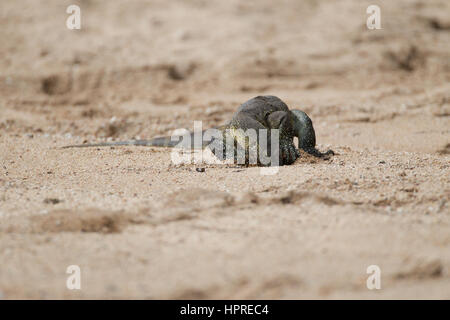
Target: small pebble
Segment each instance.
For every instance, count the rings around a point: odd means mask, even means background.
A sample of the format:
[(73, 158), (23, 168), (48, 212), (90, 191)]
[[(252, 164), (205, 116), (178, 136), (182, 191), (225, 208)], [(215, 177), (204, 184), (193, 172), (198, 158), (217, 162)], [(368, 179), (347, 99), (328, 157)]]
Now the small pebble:
[(196, 168), (196, 171), (199, 172), (205, 172), (205, 168)]
[(59, 200), (61, 199), (53, 198), (46, 198), (45, 200), (44, 198), (44, 203), (49, 204), (57, 204), (63, 201)]

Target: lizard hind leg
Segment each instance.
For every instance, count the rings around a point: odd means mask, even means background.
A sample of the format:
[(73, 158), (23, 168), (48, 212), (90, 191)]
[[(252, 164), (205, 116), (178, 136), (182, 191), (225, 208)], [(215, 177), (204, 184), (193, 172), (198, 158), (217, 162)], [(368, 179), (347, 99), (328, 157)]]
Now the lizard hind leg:
[(334, 155), (334, 151), (329, 150), (324, 153), (321, 152), (315, 148), (316, 143), (316, 139), (315, 132), (312, 121), (308, 115), (304, 112), (300, 110), (290, 110), (294, 116), (294, 122), (293, 126), (294, 130), (294, 134), (298, 139), (298, 147), (308, 153), (316, 157), (325, 157), (330, 155)]

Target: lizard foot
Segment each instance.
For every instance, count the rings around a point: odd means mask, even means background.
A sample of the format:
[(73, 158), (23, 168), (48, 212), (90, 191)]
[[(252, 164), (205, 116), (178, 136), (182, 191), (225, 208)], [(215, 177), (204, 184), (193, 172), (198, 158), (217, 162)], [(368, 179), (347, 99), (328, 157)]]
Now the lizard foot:
[(296, 159), (300, 157), (300, 154), (296, 147), (292, 144), (287, 144), (281, 147), (281, 158), (280, 165), (289, 165), (295, 162)]

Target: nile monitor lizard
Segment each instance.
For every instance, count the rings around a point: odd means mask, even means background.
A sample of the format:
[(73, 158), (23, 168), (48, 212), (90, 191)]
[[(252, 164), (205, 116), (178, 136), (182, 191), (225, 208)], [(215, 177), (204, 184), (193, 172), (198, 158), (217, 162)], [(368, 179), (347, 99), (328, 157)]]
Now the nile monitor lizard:
[[(245, 150), (245, 163), (249, 164), (249, 155), (252, 151), (256, 151), (257, 159), (253, 158), (258, 164), (262, 164), (259, 157), (262, 147), (269, 157), (271, 153), (272, 138), (271, 131), (278, 129), (278, 153), (278, 165), (290, 165), (301, 155), (294, 144), (293, 138), (298, 137), (298, 147), (311, 155), (318, 157), (334, 154), (332, 150), (322, 153), (315, 148), (316, 140), (315, 133), (312, 122), (306, 113), (300, 110), (289, 110), (287, 105), (276, 96), (257, 96), (242, 104), (235, 113), (229, 123), (215, 129), (221, 134), (219, 140), (217, 135), (205, 135), (206, 129), (201, 134), (201, 143), (196, 142), (194, 132), (174, 137), (159, 137), (149, 140), (135, 140), (86, 144), (66, 146), (62, 148), (81, 147), (120, 146), (125, 145), (167, 147), (200, 148), (209, 147), (214, 154), (221, 160), (226, 159), (230, 156), (229, 150), (236, 161), (237, 146)], [(257, 140), (252, 140), (244, 133), (253, 129), (257, 136)], [(264, 149), (259, 139), (264, 135), (265, 145)]]

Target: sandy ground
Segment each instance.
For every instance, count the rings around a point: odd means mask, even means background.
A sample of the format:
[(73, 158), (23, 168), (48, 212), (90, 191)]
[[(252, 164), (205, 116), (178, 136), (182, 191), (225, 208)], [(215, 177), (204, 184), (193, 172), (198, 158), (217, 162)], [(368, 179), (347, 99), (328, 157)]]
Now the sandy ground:
[[(209, 0), (169, 1), (29, 1), (0, 1), (0, 298), (65, 299), (90, 298), (261, 298), (287, 299), (310, 298), (450, 298), (450, 1), (377, 1), (381, 8), (381, 30), (366, 29), (366, 8), (374, 1), (213, 1)], [(277, 95), (292, 108), (302, 108), (313, 118), (320, 150), (332, 148), (337, 154), (329, 160), (317, 160), (304, 155), (291, 166), (281, 167), (275, 176), (261, 175), (259, 168), (201, 164), (172, 165), (169, 149), (135, 147), (60, 149), (65, 144), (162, 136), (178, 128), (193, 128), (193, 120), (202, 120), (204, 128), (225, 123), (241, 103), (260, 94)], [(82, 30), (68, 30), (65, 25), (67, 5), (80, 5)], [(81, 290), (66, 289), (66, 267), (77, 264), (81, 269)], [(367, 290), (367, 266), (378, 265), (381, 270), (381, 290)]]

